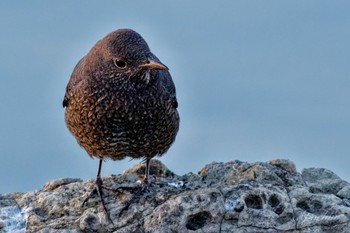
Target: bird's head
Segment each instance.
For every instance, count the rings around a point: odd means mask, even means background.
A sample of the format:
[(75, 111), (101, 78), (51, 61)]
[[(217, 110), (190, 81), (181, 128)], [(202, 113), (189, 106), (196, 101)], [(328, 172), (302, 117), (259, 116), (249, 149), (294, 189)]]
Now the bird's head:
[(130, 77), (143, 70), (169, 70), (166, 66), (160, 62), (158, 58), (151, 52), (145, 40), (136, 32), (130, 29), (119, 29), (111, 33), (96, 43), (86, 57), (88, 66), (92, 67), (94, 72), (105, 71), (109, 77)]

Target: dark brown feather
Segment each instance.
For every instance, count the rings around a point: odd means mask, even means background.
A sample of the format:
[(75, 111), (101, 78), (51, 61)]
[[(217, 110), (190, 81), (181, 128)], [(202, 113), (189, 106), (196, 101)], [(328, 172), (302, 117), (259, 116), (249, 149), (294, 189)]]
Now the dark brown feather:
[[(177, 103), (174, 83), (168, 70), (149, 69), (141, 68), (140, 65), (145, 64), (151, 60), (161, 64), (159, 60), (149, 49), (148, 45), (140, 35), (129, 29), (122, 29), (111, 33), (101, 40), (97, 42), (87, 55), (79, 61), (74, 70), (67, 86), (63, 102), (65, 108), (65, 120), (68, 128), (75, 137), (77, 141), (87, 152), (91, 156), (102, 158), (110, 158), (114, 160), (120, 160), (127, 156), (134, 158), (142, 157), (151, 158), (165, 153), (174, 141), (179, 127), (179, 116), (177, 110)], [(115, 62), (121, 60), (126, 63), (126, 68), (118, 68)]]

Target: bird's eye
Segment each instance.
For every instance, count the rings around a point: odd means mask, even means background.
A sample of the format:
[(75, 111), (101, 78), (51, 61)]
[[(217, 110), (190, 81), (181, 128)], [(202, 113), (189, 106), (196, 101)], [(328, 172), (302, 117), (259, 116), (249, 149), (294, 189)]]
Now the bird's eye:
[(127, 65), (125, 61), (118, 59), (114, 59), (114, 62), (115, 66), (119, 68), (119, 69), (123, 69), (126, 68)]

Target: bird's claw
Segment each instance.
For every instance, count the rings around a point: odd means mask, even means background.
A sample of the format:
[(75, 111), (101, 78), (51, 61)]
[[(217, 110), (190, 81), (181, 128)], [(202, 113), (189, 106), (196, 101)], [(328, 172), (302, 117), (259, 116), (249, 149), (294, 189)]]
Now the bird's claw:
[(82, 207), (87, 203), (89, 199), (93, 197), (96, 193), (99, 198), (100, 202), (100, 203), (109, 221), (114, 225), (112, 219), (111, 219), (109, 214), (102, 196), (102, 188), (109, 190), (111, 190), (110, 189), (103, 186), (103, 183), (101, 178), (99, 177), (97, 177), (92, 191), (89, 194), (83, 201), (82, 203)]

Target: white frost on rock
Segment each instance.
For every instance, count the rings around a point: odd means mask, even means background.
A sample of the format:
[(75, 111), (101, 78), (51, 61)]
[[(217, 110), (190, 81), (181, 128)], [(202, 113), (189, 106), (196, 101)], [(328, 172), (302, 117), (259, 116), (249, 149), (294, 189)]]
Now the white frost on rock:
[(142, 181), (141, 180), (137, 180), (136, 183), (137, 185), (141, 185), (142, 183)]
[(183, 181), (178, 181), (180, 182), (174, 182), (168, 183), (168, 185), (173, 187), (178, 188), (183, 187), (184, 183)]
[(1, 232), (21, 233), (25, 233), (26, 231), (26, 227), (28, 218), (28, 214), (29, 208), (23, 208), (22, 210), (17, 206), (8, 206), (4, 207), (0, 207), (0, 226), (2, 227)]
[(227, 199), (224, 204), (225, 213), (226, 212), (233, 212), (235, 207), (236, 207), (237, 203), (237, 201), (236, 200), (228, 199)]

